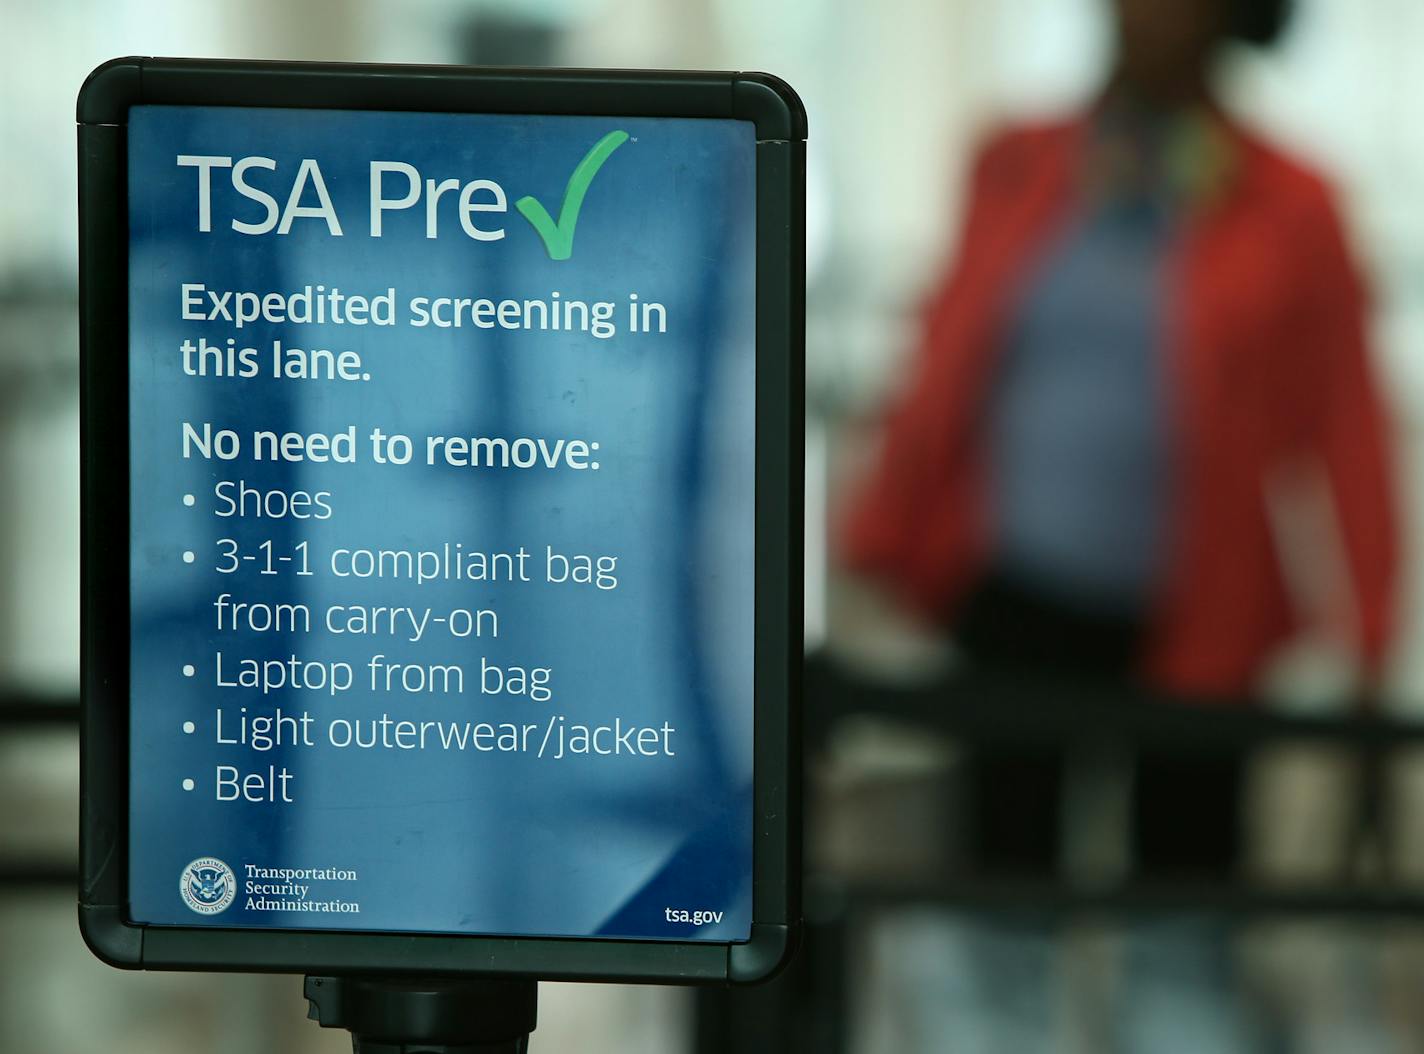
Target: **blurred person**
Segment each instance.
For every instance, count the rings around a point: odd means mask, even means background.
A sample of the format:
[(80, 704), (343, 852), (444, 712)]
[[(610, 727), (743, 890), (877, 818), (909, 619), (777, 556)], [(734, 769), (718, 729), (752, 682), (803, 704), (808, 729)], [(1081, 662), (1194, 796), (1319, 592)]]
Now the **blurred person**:
[(1092, 111), (1063, 123), (1010, 129), (992, 137), (975, 163), (959, 257), (930, 297), (920, 349), (906, 393), (890, 417), (879, 464), (852, 504), (842, 546), (848, 565), (885, 582), (903, 606), (952, 631), (970, 657), (982, 662), (1128, 676), (1173, 694), (1224, 699), (1248, 697), (1266, 660), (1298, 627), (1273, 540), (1267, 494), (1274, 477), (1315, 458), (1328, 470), (1353, 586), (1356, 646), (1366, 667), (1376, 669), (1389, 641), (1396, 552), (1386, 426), (1365, 340), (1365, 295), (1328, 188), (1317, 174), (1239, 125), (1215, 100), (1208, 75), (1223, 46), (1235, 38), (1268, 44), (1284, 26), (1287, 0), (1110, 0), (1118, 29), (1120, 61)]
[(1366, 670), (1378, 670), (1392, 629), (1396, 529), (1386, 424), (1365, 341), (1365, 293), (1322, 178), (1236, 123), (1212, 96), (1210, 71), (1222, 47), (1236, 38), (1268, 44), (1285, 25), (1286, 0), (1112, 0), (1121, 56), (1105, 91), (1089, 113), (1059, 124), (1012, 129), (993, 137), (974, 166), (962, 248), (931, 299), (911, 382), (890, 418), (878, 466), (854, 498), (842, 542), (847, 565), (884, 582), (902, 605), (950, 631), (970, 661), (984, 667), (1134, 681), (1172, 695), (1208, 701), (1248, 699), (1267, 661), (1299, 628), (1273, 535), (1268, 495), (1303, 464), (1320, 463), (1330, 482), (1352, 588), (1355, 646)]
[[(1059, 123), (1011, 128), (992, 135), (974, 163), (959, 254), (931, 294), (909, 383), (889, 417), (878, 464), (852, 498), (841, 542), (847, 566), (884, 584), (900, 606), (950, 633), (971, 666), (1136, 684), (1173, 696), (1221, 702), (1249, 699), (1270, 659), (1300, 628), (1273, 531), (1272, 490), (1305, 466), (1319, 465), (1328, 481), (1350, 586), (1353, 647), (1366, 673), (1377, 673), (1393, 629), (1396, 529), (1387, 425), (1366, 342), (1366, 296), (1325, 179), (1228, 115), (1213, 91), (1213, 68), (1230, 43), (1271, 44), (1289, 21), (1289, 0), (1108, 0), (1116, 31), (1116, 65), (1090, 110)], [(1235, 859), (1240, 763), (1160, 752), (1140, 754), (1135, 774), (1133, 841), (1139, 864), (1159, 877), (1225, 873)], [(968, 769), (978, 857), (990, 873), (1053, 868), (1060, 778), (1057, 755), (1021, 749), (977, 753)], [(1183, 968), (1208, 987), (1223, 974), (1219, 934), (1208, 924), (1200, 940), (1182, 939), (1180, 922), (1165, 955), (1150, 949), (1128, 976), (1173, 978), (1172, 985), (1138, 993), (1139, 1019), (1156, 1001), (1186, 1012)], [(1177, 1040), (1191, 1050), (1230, 1050), (1244, 1033), (1210, 992)], [(1159, 1028), (1149, 1049), (1176, 1049)], [(1214, 1017), (1220, 1036), (1201, 1032)]]

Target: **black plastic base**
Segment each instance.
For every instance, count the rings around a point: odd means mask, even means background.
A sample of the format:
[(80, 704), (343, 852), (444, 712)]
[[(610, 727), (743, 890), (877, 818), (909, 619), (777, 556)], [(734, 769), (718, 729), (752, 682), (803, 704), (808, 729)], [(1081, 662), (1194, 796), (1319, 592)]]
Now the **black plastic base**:
[(537, 982), (509, 981), (307, 976), (303, 993), (310, 1003), (308, 1016), (324, 1027), (344, 1028), (352, 1033), (354, 1054), (526, 1054), (529, 1036), (537, 1024)]

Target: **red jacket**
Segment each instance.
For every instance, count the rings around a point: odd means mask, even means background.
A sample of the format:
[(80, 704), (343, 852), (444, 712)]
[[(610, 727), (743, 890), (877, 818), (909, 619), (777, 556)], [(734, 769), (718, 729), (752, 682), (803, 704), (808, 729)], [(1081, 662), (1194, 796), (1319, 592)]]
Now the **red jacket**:
[[(1235, 163), (1225, 184), (1195, 211), (1169, 252), (1170, 297), (1162, 338), (1174, 401), (1169, 424), (1173, 464), (1168, 570), (1152, 605), (1143, 676), (1164, 690), (1225, 698), (1250, 691), (1264, 659), (1297, 627), (1273, 539), (1265, 498), (1267, 481), (1276, 471), (1311, 457), (1324, 465), (1331, 485), (1354, 594), (1359, 646), (1366, 662), (1378, 663), (1391, 632), (1396, 551), (1391, 471), (1385, 421), (1364, 338), (1366, 301), (1328, 192), (1319, 177), (1239, 129), (1227, 126)], [(885, 580), (907, 606), (951, 626), (957, 600), (983, 567), (992, 547), (993, 529), (977, 423), (1026, 268), (1072, 206), (1088, 124), (1078, 123), (1012, 131), (992, 141), (975, 166), (959, 260), (931, 299), (910, 384), (888, 423), (879, 465), (854, 499), (841, 541), (848, 565)]]

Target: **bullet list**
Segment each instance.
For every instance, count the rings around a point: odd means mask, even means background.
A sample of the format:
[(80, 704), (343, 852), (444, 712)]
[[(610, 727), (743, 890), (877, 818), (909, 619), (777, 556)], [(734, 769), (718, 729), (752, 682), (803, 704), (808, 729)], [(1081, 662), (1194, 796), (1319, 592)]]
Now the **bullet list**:
[(196, 500), (193, 494), (190, 493), (183, 495), (182, 501), (184, 505), (190, 507), (194, 505)]
[(190, 550), (186, 550), (182, 555), (183, 561), (186, 563), (193, 563), (195, 559), (195, 554)]
[[(191, 735), (196, 731), (196, 725), (192, 720), (183, 722), (182, 727), (183, 733)], [(181, 785), (184, 791), (191, 792), (195, 787), (195, 781), (191, 778), (183, 778)], [(182, 668), (182, 676), (192, 678), (195, 674), (195, 666), (191, 664), (185, 664)], [(187, 552), (183, 555), (185, 560), (191, 562), (192, 552)], [(185, 503), (192, 504), (191, 495), (185, 497)]]

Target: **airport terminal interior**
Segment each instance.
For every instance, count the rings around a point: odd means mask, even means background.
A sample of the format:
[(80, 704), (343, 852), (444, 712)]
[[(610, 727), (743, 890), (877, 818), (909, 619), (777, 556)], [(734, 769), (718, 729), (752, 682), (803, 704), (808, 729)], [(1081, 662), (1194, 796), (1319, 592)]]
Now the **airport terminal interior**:
[[(797, 962), (769, 988), (740, 992), (546, 982), (531, 1050), (588, 1054), (1031, 1052), (1385, 1054), (1424, 1051), (1424, 187), (1424, 5), (1415, 0), (1297, 0), (1287, 22), (1271, 0), (424, 0), (0, 0), (0, 859), (0, 1053), (291, 1054), (349, 1050), (350, 1037), (307, 1022), (299, 977), (113, 971), (88, 953), (76, 927), (79, 653), (79, 363), (74, 98), (89, 69), (124, 54), (486, 65), (768, 70), (794, 84), (808, 109), (805, 464), (805, 943)], [(985, 466), (995, 488), (1000, 554), (989, 561), (966, 533)], [(1058, 228), (1013, 211), (1068, 184), (1087, 188)], [(1011, 288), (1005, 257), (1035, 260)], [(974, 348), (999, 343), (996, 372)]]

